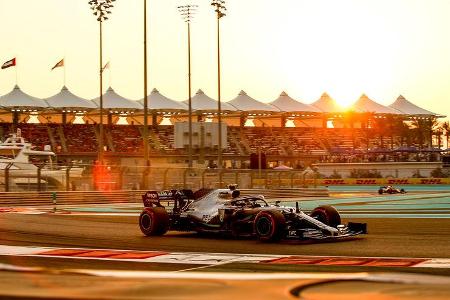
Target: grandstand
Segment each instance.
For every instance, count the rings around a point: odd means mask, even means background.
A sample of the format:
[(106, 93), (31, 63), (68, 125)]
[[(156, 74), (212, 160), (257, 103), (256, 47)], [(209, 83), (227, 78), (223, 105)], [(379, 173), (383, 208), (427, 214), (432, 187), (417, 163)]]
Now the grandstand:
[[(284, 92), (275, 100), (269, 103), (257, 101), (241, 91), (236, 98), (222, 105), (223, 120), (228, 126), (226, 143), (223, 150), (224, 158), (228, 167), (246, 167), (251, 153), (265, 153), (271, 166), (282, 163), (295, 168), (313, 162), (410, 161), (416, 159), (434, 160), (433, 152), (438, 152), (443, 145), (441, 138), (445, 130), (438, 126), (437, 120), (443, 116), (418, 107), (401, 96), (391, 105), (385, 107), (364, 95), (352, 106), (344, 111), (326, 92), (313, 104), (305, 104), (293, 99)], [(9, 93), (0, 97), (0, 137), (4, 140), (9, 133), (15, 132), (16, 128), (21, 128), (23, 136), (41, 150), (47, 145), (63, 160), (80, 159), (91, 161), (97, 157), (99, 134), (99, 118), (98, 99), (90, 100), (77, 97), (64, 86), (58, 94), (46, 99), (39, 99), (26, 94), (17, 86)], [(107, 159), (116, 161), (126, 157), (140, 158), (143, 153), (143, 109), (142, 101), (132, 101), (117, 94), (113, 89), (109, 87), (104, 96), (104, 110), (108, 112), (103, 133)], [(186, 161), (187, 147), (176, 149), (174, 123), (188, 121), (186, 103), (173, 100), (162, 95), (155, 88), (149, 97), (149, 109), (152, 123), (149, 136), (150, 156), (166, 162)], [(215, 122), (217, 115), (217, 101), (208, 96), (200, 89), (192, 99), (194, 122)], [(217, 146), (194, 147), (194, 158), (198, 163), (213, 161), (217, 154)]]

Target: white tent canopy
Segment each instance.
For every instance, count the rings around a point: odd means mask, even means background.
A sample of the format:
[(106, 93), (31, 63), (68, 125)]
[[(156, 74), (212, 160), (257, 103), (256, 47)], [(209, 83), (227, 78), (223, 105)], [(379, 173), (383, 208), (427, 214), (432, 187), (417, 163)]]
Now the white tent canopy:
[[(217, 111), (218, 109), (218, 101), (215, 100), (206, 95), (201, 89), (199, 89), (194, 97), (192, 97), (191, 101), (193, 110), (206, 111)], [(236, 111), (236, 108), (229, 104), (229, 103), (221, 101), (221, 110), (224, 111)], [(188, 100), (184, 101), (183, 101), (187, 106), (188, 104)]]
[(317, 108), (311, 105), (305, 104), (291, 98), (287, 93), (283, 91), (277, 99), (269, 103), (284, 112), (308, 112), (321, 113), (321, 111)]
[[(349, 108), (342, 107), (325, 92), (317, 101), (311, 104), (305, 104), (290, 97), (286, 92), (282, 92), (277, 99), (269, 103), (260, 102), (248, 96), (245, 92), (241, 91), (238, 96), (231, 101), (221, 103), (222, 110), (232, 112), (240, 111), (249, 112), (292, 112), (315, 113), (342, 113), (353, 110), (358, 113), (395, 114), (414, 116), (426, 116), (443, 117), (443, 116), (424, 109), (412, 103), (400, 95), (395, 102), (388, 106), (381, 105), (363, 94), (356, 103)], [(0, 107), (7, 109), (24, 108), (38, 110), (45, 108), (68, 109), (96, 109), (99, 105), (99, 97), (91, 101), (74, 95), (65, 85), (59, 93), (46, 99), (40, 99), (26, 94), (16, 85), (12, 91), (0, 97)], [(143, 110), (143, 100), (134, 101), (119, 95), (110, 87), (103, 95), (103, 108), (111, 110)], [(149, 110), (188, 111), (188, 101), (178, 102), (161, 94), (155, 88), (149, 96)], [(202, 90), (198, 90), (196, 94), (192, 99), (192, 109), (197, 111), (218, 112), (218, 102), (205, 94)]]
[(325, 92), (321, 96), (318, 100), (311, 104), (313, 106), (321, 110), (322, 112), (327, 113), (341, 113), (346, 111), (346, 108), (345, 108), (341, 106), (332, 98)]
[(98, 107), (92, 102), (77, 96), (70, 92), (66, 86), (64, 86), (59, 93), (49, 98), (45, 99), (49, 106), (55, 108), (72, 108), (93, 109)]
[[(136, 110), (142, 110), (143, 106), (137, 101), (130, 100), (119, 95), (110, 87), (103, 95), (103, 108), (106, 109), (115, 109)], [(100, 102), (99, 98), (97, 98), (93, 100), (99, 107), (99, 102)]]
[(434, 116), (438, 116), (438, 114), (436, 114), (430, 111), (424, 109), (412, 103), (405, 98), (401, 95), (400, 95), (395, 102), (390, 105), (389, 106), (389, 107), (397, 110), (405, 114), (410, 115), (417, 115)]
[[(184, 103), (170, 99), (167, 97), (163, 95), (155, 88), (149, 96), (148, 101), (148, 109), (151, 110), (168, 110), (185, 111), (189, 108)], [(143, 106), (144, 102), (144, 100), (143, 99), (138, 102)]]
[(353, 104), (352, 107), (356, 112), (363, 113), (368, 112), (380, 114), (399, 114), (401, 113), (397, 110), (393, 108), (382, 105), (370, 99), (367, 95), (363, 94), (358, 100), (358, 101)]
[(48, 104), (43, 100), (36, 98), (25, 93), (20, 89), (18, 85), (16, 85), (13, 90), (9, 93), (5, 95), (0, 97), (0, 106), (6, 108), (15, 108), (19, 107), (36, 108), (47, 108)]
[(227, 103), (234, 105), (232, 106), (236, 107), (239, 111), (265, 111), (278, 112), (281, 110), (269, 104), (260, 102), (254, 99), (249, 96), (243, 91), (241, 91), (237, 97)]

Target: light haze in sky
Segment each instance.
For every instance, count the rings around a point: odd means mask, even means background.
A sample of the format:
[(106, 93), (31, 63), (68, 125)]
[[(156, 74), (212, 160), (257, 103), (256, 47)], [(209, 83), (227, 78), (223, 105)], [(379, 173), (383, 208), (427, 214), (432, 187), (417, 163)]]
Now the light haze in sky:
[[(323, 92), (327, 92), (341, 104), (347, 105), (357, 100), (362, 93), (384, 105), (390, 104), (401, 94), (417, 105), (440, 114), (450, 115), (450, 0), (227, 0), (228, 14), (221, 21), (222, 45), (222, 77), (223, 101), (232, 100), (241, 89), (258, 100), (265, 102), (272, 101), (283, 91), (299, 101), (310, 103), (318, 99)], [(98, 65), (99, 53), (98, 24), (89, 7), (88, 0), (0, 0), (0, 63), (17, 56), (18, 83), (25, 92), (38, 97), (48, 97), (58, 92), (63, 84), (64, 72), (62, 68), (49, 71), (60, 59), (65, 58), (66, 68), (66, 84), (73, 93), (86, 98), (98, 97)], [(187, 59), (186, 28), (177, 9), (177, 5), (192, 4), (200, 5), (192, 26), (192, 74), (193, 92), (200, 88), (213, 98), (217, 98), (216, 23), (215, 15), (209, 0), (186, 1), (170, 0), (148, 0), (149, 10), (149, 45), (149, 92), (154, 86), (163, 94), (175, 100), (187, 100)], [(143, 99), (143, 0), (117, 0), (109, 21), (104, 22), (104, 62), (110, 61), (111, 69), (105, 72), (104, 81), (105, 91), (110, 83), (119, 94), (132, 99)], [(14, 67), (0, 71), (0, 95), (8, 93), (14, 86), (16, 79)]]

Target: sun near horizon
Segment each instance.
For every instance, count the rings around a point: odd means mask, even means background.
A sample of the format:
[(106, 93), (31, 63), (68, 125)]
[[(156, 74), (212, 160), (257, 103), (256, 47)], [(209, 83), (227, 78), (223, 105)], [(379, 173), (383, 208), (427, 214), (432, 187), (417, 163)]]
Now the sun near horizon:
[[(417, 105), (450, 116), (449, 98), (450, 54), (450, 0), (353, 0), (331, 1), (282, 0), (276, 2), (265, 0), (227, 0), (228, 15), (221, 20), (222, 100), (227, 101), (235, 98), (240, 90), (244, 90), (252, 97), (263, 102), (274, 101), (283, 89), (292, 97), (305, 103), (315, 102), (325, 91), (342, 106), (348, 107), (364, 93), (380, 104), (389, 105), (401, 94)], [(0, 0), (0, 6), (9, 8), (0, 10), (0, 18), (5, 25), (0, 28), (4, 41), (0, 46), (0, 59), (4, 61), (18, 56), (18, 82), (23, 90), (37, 97), (48, 97), (58, 92), (63, 84), (63, 70), (50, 71), (51, 67), (64, 56), (66, 64), (66, 85), (77, 95), (91, 99), (98, 96), (98, 25), (89, 8), (88, 1), (72, 0), (58, 1)], [(168, 1), (150, 1), (149, 26), (149, 90), (155, 87), (163, 94), (175, 100), (187, 100), (187, 60), (186, 27), (177, 10), (177, 6), (188, 3), (200, 5), (192, 25), (192, 91), (200, 89), (212, 97), (217, 96), (216, 77), (216, 37), (214, 13), (208, 1)], [(117, 0), (109, 20), (104, 25), (104, 59), (111, 62), (111, 68), (105, 75), (105, 88), (111, 84), (118, 93), (130, 99), (143, 99), (142, 20), (142, 1)], [(8, 93), (15, 84), (15, 72), (3, 69), (0, 73), (0, 95)], [(20, 12), (22, 18), (18, 18), (11, 11)]]

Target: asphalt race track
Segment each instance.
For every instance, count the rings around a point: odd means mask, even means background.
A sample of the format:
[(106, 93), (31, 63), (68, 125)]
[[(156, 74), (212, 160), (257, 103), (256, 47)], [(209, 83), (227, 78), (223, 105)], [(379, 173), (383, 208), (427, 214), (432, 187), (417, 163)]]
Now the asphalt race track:
[[(308, 299), (323, 299), (329, 289), (338, 290), (343, 299), (351, 299), (355, 290), (366, 291), (368, 296), (379, 295), (372, 299), (381, 299), (389, 291), (390, 299), (450, 299), (450, 194), (445, 191), (399, 195), (360, 194), (356, 195), (338, 194), (326, 199), (303, 199), (301, 206), (306, 209), (325, 203), (334, 205), (343, 213), (344, 221), (368, 222), (369, 235), (330, 243), (284, 242), (273, 244), (262, 243), (256, 240), (232, 239), (188, 233), (171, 232), (161, 237), (145, 237), (140, 231), (136, 220), (141, 207), (134, 205), (98, 205), (70, 207), (4, 208), (0, 214), (0, 289), (0, 299), (24, 299), (36, 297), (47, 298), (53, 297), (72, 299), (139, 299), (149, 297), (147, 289), (156, 290), (154, 297), (188, 299), (194, 298), (201, 299), (218, 299), (251, 293), (261, 280), (268, 282), (260, 298), (304, 296)], [(408, 298), (403, 293), (392, 294), (400, 285), (409, 290)], [(349, 276), (344, 283), (330, 283), (341, 276)], [(372, 274), (382, 274), (374, 283)], [(115, 286), (105, 285), (104, 277)], [(263, 277), (245, 277), (259, 274)], [(231, 290), (225, 286), (234, 286)]]

